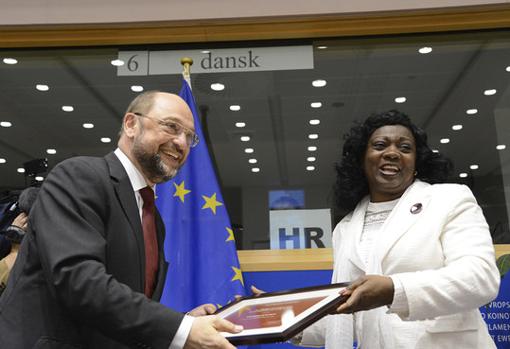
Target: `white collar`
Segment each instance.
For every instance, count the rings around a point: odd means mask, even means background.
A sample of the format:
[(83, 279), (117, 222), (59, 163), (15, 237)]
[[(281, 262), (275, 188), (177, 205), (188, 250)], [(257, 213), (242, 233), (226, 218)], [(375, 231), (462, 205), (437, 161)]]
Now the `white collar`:
[(131, 184), (135, 192), (136, 192), (148, 185), (144, 177), (140, 171), (136, 167), (127, 156), (119, 147), (114, 152), (123, 166), (127, 173)]

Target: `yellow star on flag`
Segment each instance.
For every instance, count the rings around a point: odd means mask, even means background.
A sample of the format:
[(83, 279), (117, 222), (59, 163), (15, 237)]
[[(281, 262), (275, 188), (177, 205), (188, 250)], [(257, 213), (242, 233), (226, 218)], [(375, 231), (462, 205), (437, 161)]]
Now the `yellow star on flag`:
[(184, 183), (184, 181), (182, 181), (181, 184), (177, 185), (175, 182), (173, 183), (175, 187), (175, 192), (173, 196), (175, 197), (179, 197), (182, 203), (183, 202), (184, 204), (185, 195), (189, 194), (191, 191), (185, 188)]
[(234, 234), (233, 235), (233, 230), (230, 228), (226, 227), (226, 229), (229, 235), (227, 239), (226, 238), (226, 242), (229, 241), (235, 241)]
[(224, 205), (220, 202), (216, 200), (216, 193), (215, 193), (210, 197), (206, 197), (208, 196), (202, 195), (202, 196), (205, 201), (205, 203), (202, 209), (210, 208), (212, 210), (213, 214), (216, 214), (216, 208), (217, 206), (221, 206)]
[(233, 267), (231, 267), (235, 274), (231, 281), (239, 280), (243, 286), (244, 288), (244, 282), (241, 270), (238, 268), (231, 266)]

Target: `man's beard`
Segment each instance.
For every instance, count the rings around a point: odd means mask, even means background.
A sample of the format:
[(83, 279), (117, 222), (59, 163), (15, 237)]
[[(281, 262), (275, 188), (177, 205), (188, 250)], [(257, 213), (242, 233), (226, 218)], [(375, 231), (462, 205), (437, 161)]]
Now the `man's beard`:
[(176, 175), (179, 168), (172, 168), (165, 164), (158, 153), (152, 154), (148, 154), (143, 148), (140, 143), (135, 141), (133, 148), (133, 154), (135, 158), (139, 164), (146, 177), (153, 183), (160, 183), (165, 182), (171, 179)]

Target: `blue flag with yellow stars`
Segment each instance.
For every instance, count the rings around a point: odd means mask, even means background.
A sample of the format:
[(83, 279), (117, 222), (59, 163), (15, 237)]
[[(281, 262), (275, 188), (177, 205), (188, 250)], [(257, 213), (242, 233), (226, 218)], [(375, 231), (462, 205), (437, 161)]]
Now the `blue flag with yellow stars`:
[(233, 300), (235, 295), (245, 295), (244, 283), (238, 260), (233, 232), (202, 131), (192, 92), (187, 81), (183, 79), (183, 86), (179, 94), (188, 104), (193, 114), (195, 130), (201, 141), (191, 151), (185, 164), (171, 181), (156, 186), (156, 204), (166, 226), (165, 255), (169, 265), (161, 302), (175, 310), (186, 312), (199, 305), (209, 303), (222, 306)]

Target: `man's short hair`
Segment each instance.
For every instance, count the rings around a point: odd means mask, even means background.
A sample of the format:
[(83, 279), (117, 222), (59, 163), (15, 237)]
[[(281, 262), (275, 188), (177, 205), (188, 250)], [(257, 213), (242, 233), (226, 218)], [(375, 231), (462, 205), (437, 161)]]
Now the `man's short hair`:
[[(149, 112), (154, 104), (154, 100), (157, 94), (162, 92), (158, 90), (150, 90), (140, 94), (132, 100), (127, 109), (125, 113), (140, 113), (145, 114)], [(119, 132), (119, 138), (123, 132), (123, 122)]]
[(135, 112), (144, 114), (149, 112), (153, 105), (155, 98), (157, 94), (161, 93), (161, 91), (155, 90), (151, 90), (142, 93), (132, 100), (127, 109), (125, 113), (133, 113)]

